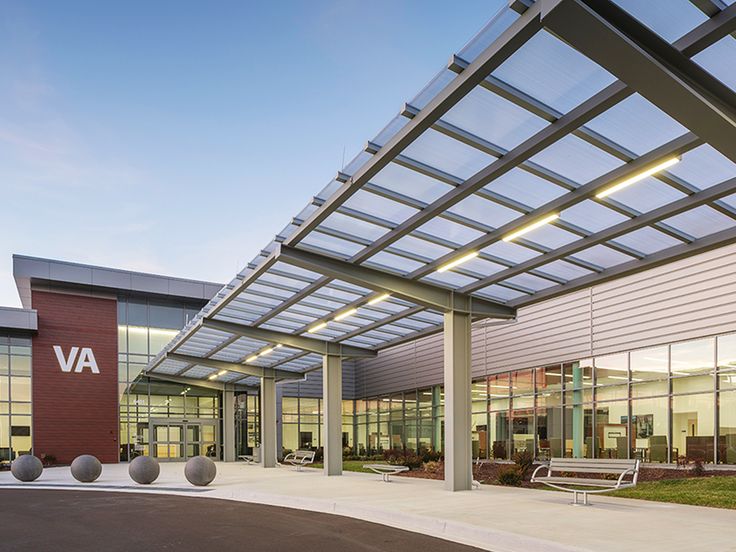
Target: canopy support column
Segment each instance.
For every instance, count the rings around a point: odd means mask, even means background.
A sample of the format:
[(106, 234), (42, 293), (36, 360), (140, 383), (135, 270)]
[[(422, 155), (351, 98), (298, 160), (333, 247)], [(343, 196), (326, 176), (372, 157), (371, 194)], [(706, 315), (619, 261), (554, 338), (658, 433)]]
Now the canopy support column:
[(277, 433), (276, 402), (276, 387), (274, 378), (262, 377), (260, 381), (260, 407), (261, 429), (260, 451), (261, 455), (261, 467), (268, 468), (272, 468), (276, 466), (276, 437)]
[(235, 393), (231, 390), (224, 390), (222, 394), (223, 402), (223, 434), (222, 438), (223, 454), (223, 460), (226, 462), (234, 462), (236, 458), (235, 410)]
[(323, 355), (323, 398), (324, 420), (323, 442), (324, 446), (324, 475), (331, 476), (342, 474), (342, 362), (341, 356)]
[(450, 491), (470, 490), (472, 483), (471, 420), (471, 315), (452, 311), (444, 314), (444, 383), (445, 405), (445, 444), (444, 448), (445, 464), (445, 488)]

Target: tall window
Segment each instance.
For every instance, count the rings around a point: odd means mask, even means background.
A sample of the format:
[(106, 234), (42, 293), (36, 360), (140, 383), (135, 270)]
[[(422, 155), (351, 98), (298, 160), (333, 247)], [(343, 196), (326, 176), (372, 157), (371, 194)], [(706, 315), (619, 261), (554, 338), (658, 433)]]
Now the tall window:
[(4, 336), (0, 335), (0, 462), (6, 462), (11, 461), (19, 455), (31, 452), (32, 445), (31, 400), (31, 338)]

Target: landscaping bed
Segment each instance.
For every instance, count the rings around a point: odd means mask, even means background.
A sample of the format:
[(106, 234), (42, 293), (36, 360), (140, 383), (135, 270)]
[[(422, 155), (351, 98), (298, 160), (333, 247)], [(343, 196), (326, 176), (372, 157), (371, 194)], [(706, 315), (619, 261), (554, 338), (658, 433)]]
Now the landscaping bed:
[[(667, 468), (643, 465), (640, 470), (638, 485), (633, 488), (607, 493), (610, 496), (732, 509), (736, 509), (736, 470), (707, 470), (699, 462), (674, 468)], [(521, 454), (516, 457), (514, 463), (481, 462), (473, 465), (473, 479), (483, 484), (513, 486), (554, 490), (540, 484), (533, 484), (529, 481), (531, 474), (538, 464), (533, 464), (528, 455)], [(374, 458), (362, 460), (353, 458), (344, 460), (343, 467), (344, 471), (371, 472), (363, 467), (363, 464), (374, 463), (410, 464), (411, 470), (397, 475), (403, 477), (442, 480), (444, 476), (444, 462), (435, 455), (423, 456), (412, 453), (405, 457), (393, 450), (382, 461)], [(584, 474), (588, 477), (610, 478), (610, 474)], [(314, 464), (315, 469), (322, 464)]]

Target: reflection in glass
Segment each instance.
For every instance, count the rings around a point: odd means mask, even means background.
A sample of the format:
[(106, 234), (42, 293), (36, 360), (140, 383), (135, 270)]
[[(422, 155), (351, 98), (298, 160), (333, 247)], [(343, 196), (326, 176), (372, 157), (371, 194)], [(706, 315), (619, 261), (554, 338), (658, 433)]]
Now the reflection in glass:
[(693, 461), (697, 460), (712, 463), (715, 457), (714, 442), (714, 397), (712, 393), (672, 397), (672, 429), (673, 451), (677, 451), (679, 456), (684, 455), (687, 461)]
[[(662, 463), (668, 461), (668, 397), (632, 400), (631, 433), (630, 449), (633, 457), (646, 461)], [(678, 450), (673, 450), (673, 456), (677, 458)]]
[(718, 463), (736, 464), (736, 392), (719, 392), (719, 424)]

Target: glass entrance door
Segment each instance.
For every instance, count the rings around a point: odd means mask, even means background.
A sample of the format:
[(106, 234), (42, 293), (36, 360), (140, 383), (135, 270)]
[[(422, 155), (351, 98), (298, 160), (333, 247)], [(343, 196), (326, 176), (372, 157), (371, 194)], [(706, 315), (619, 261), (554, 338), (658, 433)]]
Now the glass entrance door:
[(217, 425), (215, 421), (205, 420), (191, 421), (175, 421), (164, 419), (154, 419), (150, 421), (151, 427), (150, 433), (153, 440), (151, 444), (152, 455), (162, 461), (179, 461), (188, 459), (195, 456), (203, 455), (219, 460), (219, 451), (217, 435)]
[(183, 460), (185, 450), (183, 425), (179, 424), (163, 423), (154, 423), (152, 433), (153, 437), (152, 450), (154, 456), (162, 460)]

